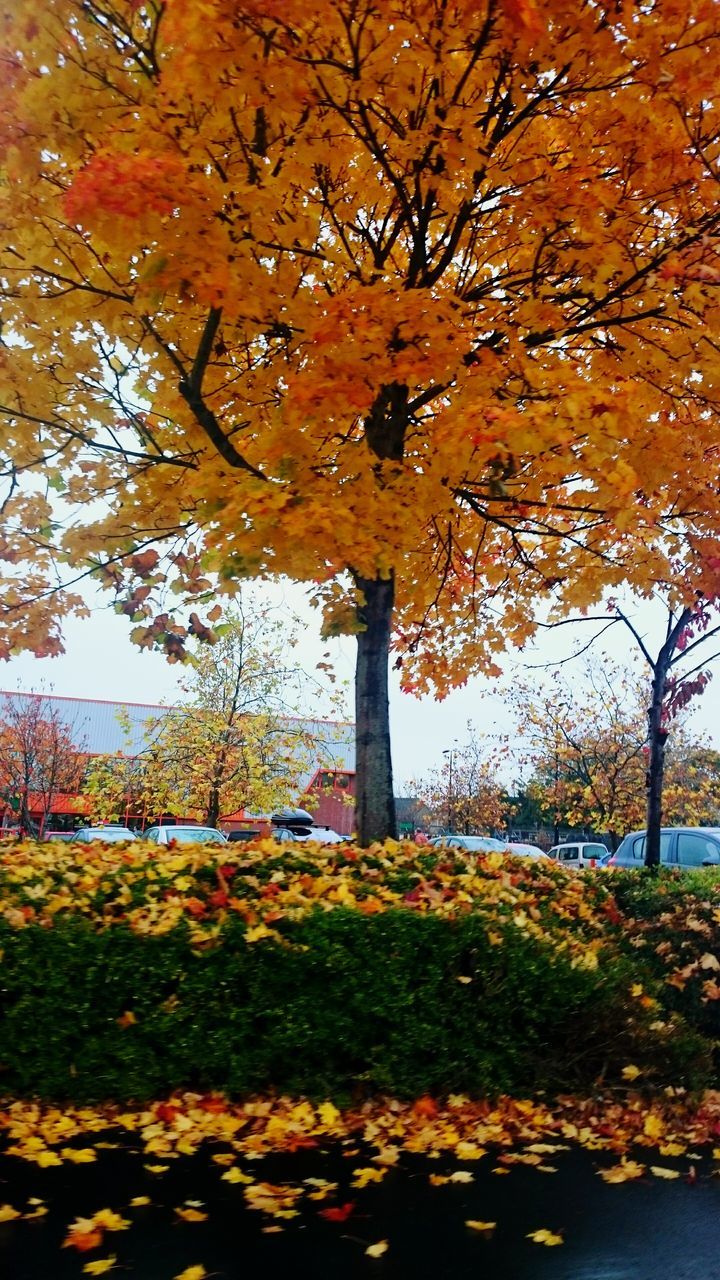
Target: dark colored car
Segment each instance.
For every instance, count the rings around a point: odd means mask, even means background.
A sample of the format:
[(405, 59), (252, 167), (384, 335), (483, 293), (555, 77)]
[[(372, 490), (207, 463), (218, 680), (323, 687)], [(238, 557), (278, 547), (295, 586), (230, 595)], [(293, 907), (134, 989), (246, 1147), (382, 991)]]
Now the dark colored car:
[[(720, 828), (686, 827), (662, 827), (660, 839), (660, 864), (688, 868), (720, 865)], [(609, 861), (608, 866), (639, 867), (644, 865), (646, 844), (646, 831), (639, 831), (627, 835)]]

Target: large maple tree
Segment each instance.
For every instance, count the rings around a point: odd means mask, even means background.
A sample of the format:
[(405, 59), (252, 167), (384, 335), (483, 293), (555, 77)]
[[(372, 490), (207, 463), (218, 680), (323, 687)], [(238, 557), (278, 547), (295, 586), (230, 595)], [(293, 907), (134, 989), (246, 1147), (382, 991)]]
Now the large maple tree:
[(83, 606), (71, 579), (93, 569), (136, 621), (136, 639), (182, 657), (186, 632), (208, 635), (200, 604), (208, 592), (232, 593), (242, 577), (284, 573), (311, 584), (324, 610), (326, 631), (357, 631), (358, 823), (362, 841), (394, 831), (387, 705), (387, 658), (393, 627), (410, 687), (444, 686), (491, 662), (492, 649), (527, 637), (537, 592), (559, 589), (570, 608), (584, 605), (609, 583), (656, 579), (682, 537), (704, 538), (711, 551), (718, 520), (718, 459), (713, 418), (720, 382), (720, 353), (708, 321), (717, 284), (720, 27), (715, 0), (604, 3), (576, 0), (260, 0), (24, 0), (5, 9), (2, 108), (3, 337), (0, 395), (6, 480), (0, 549), (6, 571), (3, 652), (27, 644), (40, 653), (58, 650), (60, 614)]

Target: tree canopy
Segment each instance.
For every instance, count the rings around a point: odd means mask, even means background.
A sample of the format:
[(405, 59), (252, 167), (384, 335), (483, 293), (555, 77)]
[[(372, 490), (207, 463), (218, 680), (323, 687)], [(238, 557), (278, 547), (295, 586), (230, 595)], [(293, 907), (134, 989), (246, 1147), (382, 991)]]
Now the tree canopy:
[(720, 274), (717, 251), (720, 37), (715, 0), (672, 0), (624, 5), (535, 0), (243, 0), (27, 0), (6, 10), (2, 119), (3, 327), (0, 393), (5, 480), (0, 551), (7, 574), (2, 654), (26, 644), (42, 655), (60, 648), (59, 616), (83, 605), (71, 579), (94, 570), (135, 623), (135, 640), (182, 658), (188, 633), (213, 638), (202, 606), (212, 591), (233, 595), (243, 577), (283, 572), (312, 585), (329, 631), (358, 631), (358, 756), (361, 838), (393, 826), (384, 667), (393, 628), (408, 688), (445, 687), (491, 661), (493, 650), (528, 637), (537, 592), (555, 590), (569, 607), (584, 607), (608, 584), (651, 581), (688, 537), (703, 551), (699, 585), (714, 592), (717, 578), (718, 460), (713, 419), (720, 385), (720, 350), (708, 323)]

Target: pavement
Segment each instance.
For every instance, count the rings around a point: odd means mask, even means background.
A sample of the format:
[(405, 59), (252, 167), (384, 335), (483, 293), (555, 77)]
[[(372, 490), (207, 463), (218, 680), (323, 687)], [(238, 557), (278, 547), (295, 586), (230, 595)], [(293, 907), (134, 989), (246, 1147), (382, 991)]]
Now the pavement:
[[(0, 1201), (24, 1210), (32, 1197), (49, 1210), (31, 1221), (20, 1219), (0, 1224), (0, 1280), (84, 1280), (86, 1263), (116, 1254), (116, 1267), (108, 1273), (123, 1280), (170, 1280), (196, 1265), (220, 1280), (284, 1277), (294, 1280), (720, 1280), (720, 1181), (709, 1158), (671, 1161), (644, 1151), (643, 1161), (676, 1167), (682, 1176), (668, 1181), (649, 1175), (617, 1185), (606, 1184), (597, 1172), (618, 1158), (577, 1148), (553, 1155), (553, 1174), (515, 1164), (503, 1175), (493, 1174), (491, 1159), (462, 1165), (473, 1181), (432, 1186), (429, 1175), (447, 1175), (458, 1169), (458, 1161), (405, 1154), (380, 1182), (356, 1191), (350, 1184), (363, 1155), (330, 1144), (319, 1150), (269, 1155), (245, 1165), (255, 1179), (281, 1185), (319, 1178), (340, 1183), (331, 1200), (312, 1202), (304, 1193), (299, 1216), (280, 1220), (248, 1207), (242, 1186), (223, 1181), (210, 1149), (171, 1161), (165, 1173), (158, 1175), (145, 1169), (146, 1158), (127, 1141), (118, 1149), (101, 1151), (97, 1163), (44, 1168), (0, 1154)], [(71, 1222), (111, 1207), (131, 1220), (131, 1228), (107, 1234), (101, 1247), (89, 1253), (61, 1247)], [(328, 1205), (356, 1203), (346, 1221), (328, 1221), (320, 1215)], [(208, 1214), (207, 1221), (186, 1222), (174, 1210), (190, 1201)], [(530, 1241), (528, 1233), (544, 1229), (563, 1236), (563, 1244), (550, 1247)], [(497, 1223), (493, 1232), (479, 1232), (465, 1225), (468, 1220)], [(367, 1256), (366, 1249), (385, 1240), (388, 1248), (378, 1257)], [(150, 1204), (128, 1207), (137, 1196), (148, 1196)]]

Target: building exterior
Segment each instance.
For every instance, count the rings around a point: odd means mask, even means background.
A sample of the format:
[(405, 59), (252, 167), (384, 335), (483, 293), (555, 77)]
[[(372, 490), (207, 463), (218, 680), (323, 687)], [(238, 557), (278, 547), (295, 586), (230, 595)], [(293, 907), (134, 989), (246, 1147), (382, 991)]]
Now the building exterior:
[[(46, 694), (0, 691), (0, 724), (10, 710), (27, 708), (37, 699), (66, 729), (79, 754), (87, 757), (140, 754), (146, 744), (149, 723), (157, 723), (164, 713), (177, 710), (162, 705), (67, 697)], [(332, 827), (342, 835), (350, 835), (354, 828), (354, 805), (351, 798), (355, 795), (355, 756), (354, 725), (350, 722), (323, 720), (302, 721), (317, 743), (317, 760), (306, 768), (301, 778), (299, 802), (311, 805), (316, 824)], [(92, 817), (90, 802), (86, 796), (58, 792), (53, 795), (50, 812), (45, 821), (45, 829), (70, 830)], [(230, 829), (251, 820), (241, 810), (221, 817), (221, 825)], [(0, 796), (0, 807), (4, 808), (3, 825), (13, 825), (14, 809), (11, 796)], [(28, 799), (30, 815), (36, 822), (39, 797), (33, 797), (31, 787)], [(149, 819), (139, 825), (150, 826)]]

